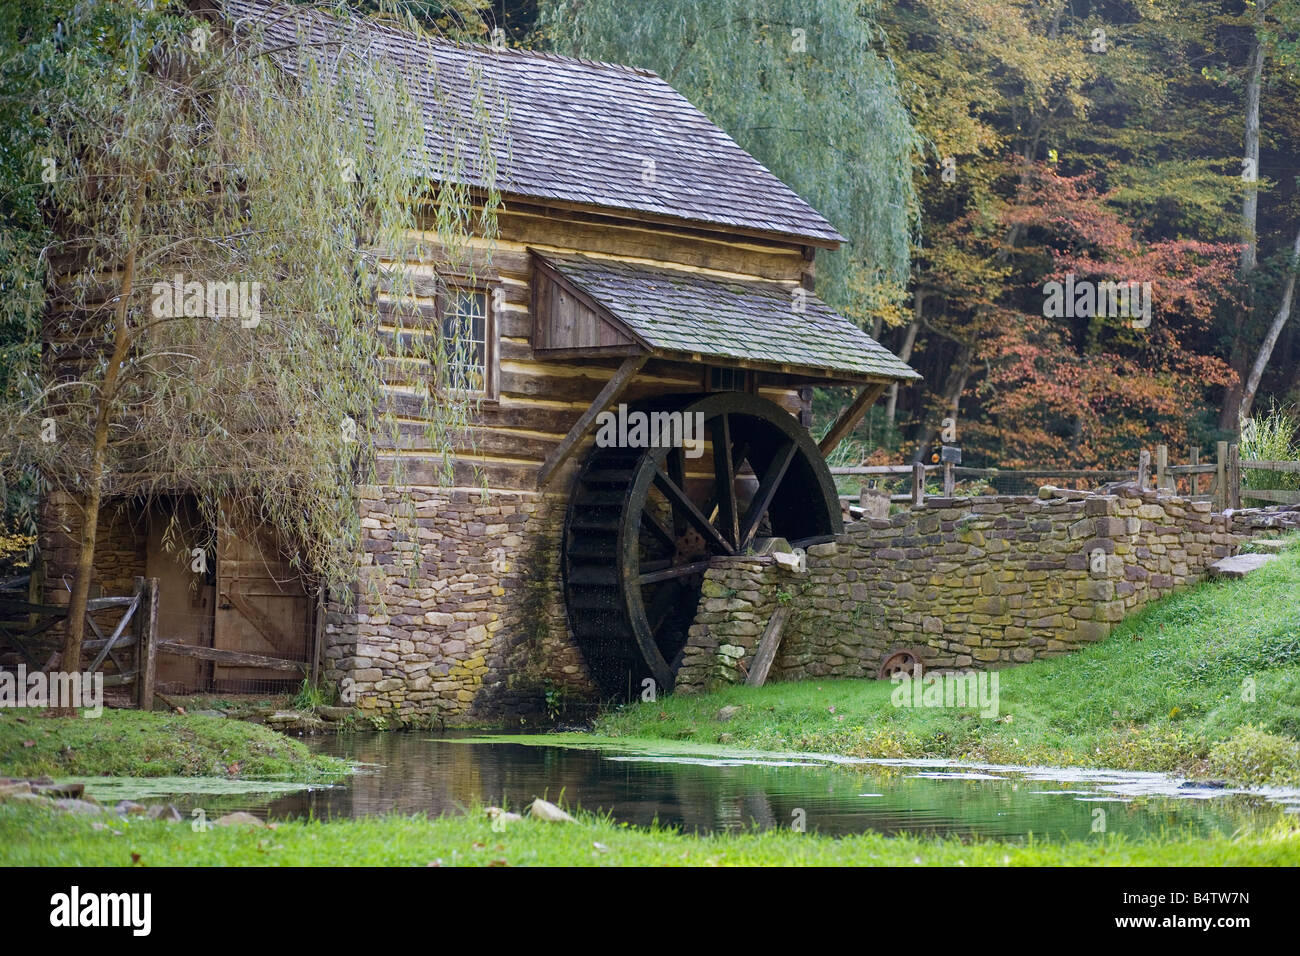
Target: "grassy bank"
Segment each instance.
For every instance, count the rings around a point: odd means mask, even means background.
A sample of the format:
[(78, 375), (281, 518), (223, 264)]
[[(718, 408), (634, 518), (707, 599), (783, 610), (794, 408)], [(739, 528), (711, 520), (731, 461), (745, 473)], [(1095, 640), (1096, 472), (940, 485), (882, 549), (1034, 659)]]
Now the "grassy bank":
[(166, 776), (284, 777), (302, 780), (339, 776), (349, 770), (346, 761), (313, 754), (300, 742), (262, 726), (224, 718), (151, 713), (129, 710), (104, 710), (99, 718), (53, 718), (38, 710), (0, 709), (0, 776), (24, 777), (111, 776), (155, 777)]
[(789, 831), (696, 837), (665, 830), (628, 828), (582, 813), (575, 824), (553, 824), (525, 819), (495, 833), (478, 807), (465, 816), (372, 818), (335, 822), (286, 822), (273, 828), (219, 827), (195, 833), (188, 823), (166, 823), (135, 818), (93, 818), (0, 802), (0, 865), (167, 866), (315, 865), (460, 866), (526, 865), (603, 866), (815, 865), (1118, 866), (1248, 865), (1277, 866), (1300, 864), (1300, 831), (1287, 827), (1229, 837), (1177, 839), (1155, 843), (1134, 843), (1112, 836), (1064, 844), (1019, 845), (869, 834), (834, 839)]
[[(1203, 584), (1173, 596), (1124, 621), (1107, 640), (1076, 654), (1000, 671), (998, 717), (981, 717), (976, 709), (894, 707), (891, 683), (867, 680), (830, 680), (774, 684), (755, 689), (734, 687), (701, 696), (676, 696), (630, 706), (601, 718), (594, 731), (604, 736), (697, 742), (774, 751), (803, 750), (863, 757), (944, 757), (1006, 762), (1163, 771), (1247, 783), (1300, 783), (1300, 550), (1294, 545), (1275, 562), (1241, 581)], [(740, 709), (726, 721), (719, 719), (719, 710), (732, 705)]]

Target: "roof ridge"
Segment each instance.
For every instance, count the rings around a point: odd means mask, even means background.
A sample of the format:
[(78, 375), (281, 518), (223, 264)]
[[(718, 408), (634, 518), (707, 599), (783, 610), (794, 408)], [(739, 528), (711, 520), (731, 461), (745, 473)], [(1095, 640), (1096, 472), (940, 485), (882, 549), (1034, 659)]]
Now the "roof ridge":
[(362, 55), (371, 57), (402, 74), (425, 117), (426, 166), (433, 177), (446, 173), (471, 185), (484, 185), (493, 175), (477, 167), (457, 171), (445, 168), (445, 147), (467, 133), (449, 118), (449, 111), (475, 109), (478, 102), (514, 146), (487, 144), (497, 165), (495, 180), (501, 191), (547, 201), (618, 210), (664, 224), (695, 223), (833, 248), (845, 240), (824, 216), (658, 73), (648, 69), (537, 50), (458, 41), (417, 28), (413, 33), (399, 18), (370, 19), (353, 10), (327, 10), (275, 0), (189, 0), (207, 5), (237, 33), (264, 28), (273, 52), (292, 46), (296, 31), (327, 41), (336, 32)]
[(299, 7), (285, 0), (242, 0), (246, 3), (268, 9), (278, 8), (310, 16), (327, 17), (341, 23), (349, 23), (388, 34), (393, 37), (407, 39), (413, 38), (428, 45), (496, 56), (502, 55), (577, 64), (588, 67), (610, 70), (663, 80), (655, 71), (646, 68), (562, 54), (551, 51), (519, 47), (498, 47), (492, 44), (452, 39), (427, 30), (424, 35), (414, 34), (399, 22), (365, 15), (362, 11), (348, 11), (345, 20), (338, 17), (333, 11), (312, 6)]

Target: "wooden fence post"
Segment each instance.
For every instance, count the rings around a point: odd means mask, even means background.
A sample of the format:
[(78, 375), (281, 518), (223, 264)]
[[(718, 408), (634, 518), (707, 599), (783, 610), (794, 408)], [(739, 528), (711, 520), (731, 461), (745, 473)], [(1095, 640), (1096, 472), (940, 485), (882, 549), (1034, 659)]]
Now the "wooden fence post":
[(1216, 481), (1215, 485), (1213, 511), (1222, 512), (1228, 508), (1227, 499), (1227, 473), (1228, 441), (1219, 441), (1216, 445)]
[(1239, 444), (1234, 443), (1229, 446), (1228, 455), (1227, 498), (1228, 502), (1227, 507), (1235, 510), (1241, 508), (1241, 483), (1240, 450)]
[(912, 485), (912, 501), (913, 505), (918, 506), (922, 505), (924, 501), (925, 487), (925, 469), (924, 464), (920, 462), (916, 462), (913, 466)]
[(1150, 451), (1146, 449), (1141, 449), (1139, 457), (1139, 462), (1137, 478), (1137, 483), (1140, 489), (1145, 490), (1147, 486), (1151, 461), (1151, 455)]
[(950, 461), (943, 464), (943, 495), (946, 497), (952, 497), (955, 491), (955, 464)]
[(1164, 444), (1158, 444), (1156, 448), (1156, 481), (1155, 486), (1157, 490), (1166, 490), (1169, 477), (1167, 469), (1169, 464), (1168, 457), (1168, 446)]
[(148, 578), (141, 596), (142, 606), (138, 609), (139, 645), (137, 665), (137, 702), (140, 710), (152, 710), (155, 684), (157, 641), (158, 597), (159, 587), (157, 578)]
[[(1200, 495), (1200, 477), (1199, 473), (1194, 473), (1189, 476), (1190, 493), (1193, 498)], [(1199, 466), (1199, 447), (1193, 445), (1189, 450), (1189, 464), (1193, 466)]]

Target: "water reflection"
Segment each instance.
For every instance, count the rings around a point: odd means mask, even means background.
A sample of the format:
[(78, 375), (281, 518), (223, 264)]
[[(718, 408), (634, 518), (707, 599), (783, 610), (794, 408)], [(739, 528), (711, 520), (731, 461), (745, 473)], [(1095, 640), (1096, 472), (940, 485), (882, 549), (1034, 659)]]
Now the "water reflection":
[[(1171, 783), (1160, 775), (1078, 773), (1068, 780), (1042, 772), (1008, 774), (1004, 768), (944, 768), (936, 762), (894, 762), (862, 768), (828, 767), (796, 759), (755, 762), (611, 754), (597, 751), (506, 743), (459, 743), (464, 734), (389, 733), (315, 739), (313, 747), (371, 765), (346, 786), (280, 795), (223, 797), (219, 810), (243, 809), (270, 817), (356, 817), (385, 813), (456, 813), (475, 803), (521, 808), (538, 796), (609, 814), (616, 820), (642, 826), (655, 821), (699, 833), (792, 827), (804, 820), (807, 830), (836, 835), (874, 831), (886, 834), (929, 833), (1020, 839), (1098, 838), (1093, 828), (1103, 819), (1106, 832), (1135, 839), (1177, 831), (1230, 833), (1245, 824), (1265, 824), (1279, 819), (1288, 807), (1250, 795), (1217, 793), (1216, 798), (1180, 799), (1170, 795)], [(211, 796), (175, 799), (182, 808), (202, 805), (214, 809)]]

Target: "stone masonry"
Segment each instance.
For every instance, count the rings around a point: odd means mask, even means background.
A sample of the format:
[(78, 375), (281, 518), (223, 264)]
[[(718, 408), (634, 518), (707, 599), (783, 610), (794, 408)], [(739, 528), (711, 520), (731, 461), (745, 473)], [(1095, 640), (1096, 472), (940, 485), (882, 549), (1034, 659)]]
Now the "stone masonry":
[(435, 717), (451, 723), (538, 717), (547, 689), (580, 700), (594, 695), (577, 646), (568, 639), (559, 570), (563, 499), (548, 494), (419, 488), (368, 488), (360, 489), (365, 556), (351, 609), (333, 601), (326, 616), (326, 678), (338, 682), (366, 716), (380, 716), (402, 722)]
[(1208, 565), (1232, 553), (1261, 524), (1294, 526), (1300, 513), (1260, 519), (1263, 512), (1212, 514), (1209, 502), (1197, 502), (1128, 485), (1106, 495), (1043, 489), (1038, 497), (933, 498), (891, 518), (854, 522), (835, 540), (808, 548), (806, 575), (782, 570), (770, 556), (719, 560), (708, 572), (676, 687), (687, 693), (743, 680), (767, 621), (780, 602), (793, 607), (769, 680), (875, 676), (884, 658), (898, 649), (914, 650), (928, 668), (1001, 667), (1071, 652), (1103, 638), (1129, 612), (1203, 576)]

